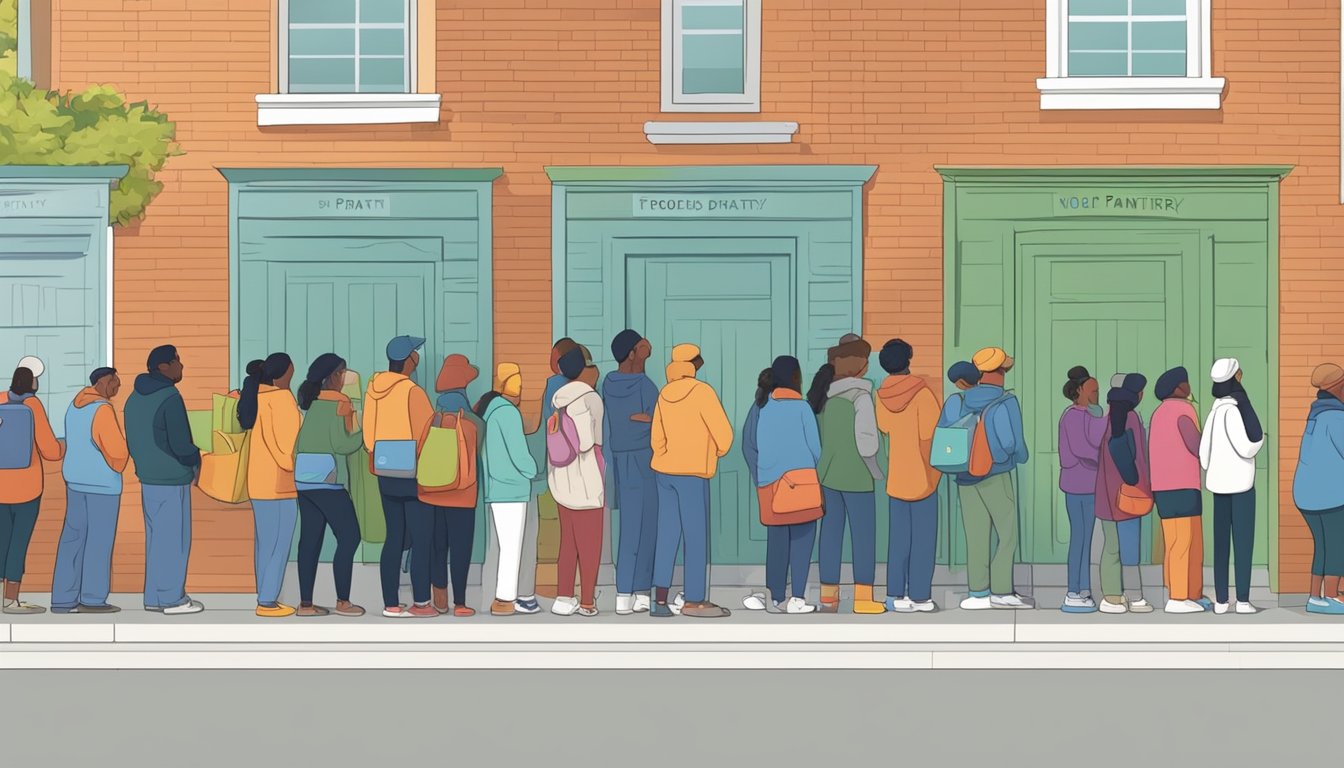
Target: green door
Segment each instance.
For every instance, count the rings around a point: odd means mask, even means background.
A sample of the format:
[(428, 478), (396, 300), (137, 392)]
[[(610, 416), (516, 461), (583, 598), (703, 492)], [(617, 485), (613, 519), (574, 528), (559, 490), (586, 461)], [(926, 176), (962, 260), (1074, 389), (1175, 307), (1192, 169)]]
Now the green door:
[[(1197, 237), (1178, 234), (1132, 238), (1130, 243), (1116, 244), (1114, 234), (1073, 232), (1036, 237), (1018, 246), (1021, 287), (1019, 343), (1022, 365), (1009, 375), (1009, 387), (1016, 390), (1024, 406), (1026, 440), (1033, 453), (1021, 476), (1022, 561), (1036, 563), (1065, 563), (1070, 527), (1062, 493), (1059, 489), (1058, 419), (1068, 405), (1060, 391), (1068, 370), (1075, 365), (1085, 365), (1100, 384), (1103, 408), (1111, 376), (1118, 372), (1141, 372), (1151, 382), (1139, 409), (1146, 425), (1156, 404), (1150, 387), (1165, 369), (1199, 359), (1197, 266), (1199, 258)], [(1153, 519), (1144, 519), (1143, 561), (1152, 561)]]
[[(670, 348), (679, 343), (697, 343), (706, 362), (697, 377), (715, 387), (735, 432), (733, 449), (719, 462), (717, 474), (711, 481), (710, 562), (717, 564), (757, 564), (765, 561), (765, 529), (760, 523), (755, 493), (740, 447), (740, 429), (752, 402), (760, 369), (768, 367), (776, 354), (793, 354), (793, 303), (790, 299), (790, 255), (772, 255), (764, 248), (752, 249), (749, 241), (737, 241), (734, 247), (757, 253), (736, 252), (719, 255), (680, 256), (675, 254), (630, 256), (625, 260), (628, 326), (642, 329), (655, 351), (653, 361), (667, 361)], [(665, 381), (662, 363), (649, 365), (649, 374), (660, 387)]]

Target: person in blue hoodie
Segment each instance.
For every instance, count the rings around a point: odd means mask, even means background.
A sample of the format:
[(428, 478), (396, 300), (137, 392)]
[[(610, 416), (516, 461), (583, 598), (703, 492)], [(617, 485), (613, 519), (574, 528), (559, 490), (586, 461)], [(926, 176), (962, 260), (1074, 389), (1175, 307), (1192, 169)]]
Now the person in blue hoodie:
[(1311, 572), (1310, 596), (1306, 608), (1307, 612), (1344, 616), (1344, 604), (1340, 592), (1340, 582), (1344, 572), (1344, 486), (1339, 479), (1344, 472), (1344, 368), (1334, 364), (1322, 364), (1313, 371), (1311, 383), (1318, 391), (1309, 411), (1293, 482), (1293, 499), (1311, 531), (1314, 544)]
[[(1015, 469), (1029, 458), (1024, 432), (1021, 407), (1015, 395), (1005, 389), (1005, 376), (1015, 362), (1002, 348), (991, 347), (978, 351), (971, 360), (980, 375), (978, 383), (961, 393), (947, 398), (939, 422), (939, 426), (949, 426), (967, 414), (980, 413), (983, 420), (993, 462), (987, 474), (981, 477), (961, 472), (955, 477), (966, 536), (968, 595), (959, 606), (965, 610), (1034, 608), (1034, 601), (1016, 593), (1013, 584), (1013, 568), (1018, 539), (1018, 516)], [(991, 539), (996, 534), (999, 541), (991, 558)]]
[(616, 614), (621, 615), (649, 611), (657, 533), (658, 495), (655, 476), (652, 470), (651, 421), (659, 390), (644, 371), (653, 347), (637, 331), (626, 329), (617, 334), (611, 343), (611, 352), (619, 368), (605, 377), (601, 389), (606, 421), (603, 429), (615, 474), (616, 505), (619, 515), (619, 536), (616, 549)]
[(163, 345), (152, 350), (147, 357), (147, 372), (138, 376), (124, 410), (125, 427), (129, 453), (140, 481), (146, 540), (144, 602), (145, 610), (173, 615), (201, 612), (205, 606), (186, 595), (185, 584), (191, 541), (191, 486), (199, 476), (200, 452), (193, 442), (184, 401), (176, 386), (183, 378), (184, 365), (174, 345)]

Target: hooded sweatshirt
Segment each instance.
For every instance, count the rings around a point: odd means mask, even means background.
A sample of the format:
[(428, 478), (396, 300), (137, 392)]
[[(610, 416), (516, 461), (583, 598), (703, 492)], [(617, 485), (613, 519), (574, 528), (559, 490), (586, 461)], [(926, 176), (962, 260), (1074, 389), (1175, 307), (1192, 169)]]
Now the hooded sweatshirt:
[(1344, 484), (1339, 479), (1344, 476), (1344, 403), (1331, 394), (1321, 391), (1311, 406), (1302, 440), (1292, 488), (1294, 503), (1301, 510), (1310, 512), (1331, 510), (1344, 506)]
[(521, 414), (516, 406), (501, 395), (491, 400), (483, 415), (485, 430), (484, 449), (481, 453), (481, 475), (484, 479), (484, 498), (487, 503), (526, 503), (531, 495), (531, 482), (538, 474), (536, 463), (528, 449)]
[[(29, 395), (20, 399), (32, 412), (34, 435), (31, 459), (27, 468), (0, 470), (0, 504), (16, 504), (29, 502), (41, 497), (44, 487), (42, 461), (60, 461), (64, 454), (64, 449), (55, 437), (42, 404), (36, 396)], [(19, 400), (10, 392), (2, 392), (0, 396), (0, 404)]]
[(579, 444), (579, 454), (572, 462), (562, 467), (547, 465), (548, 485), (557, 504), (572, 510), (601, 509), (604, 505), (604, 463), (602, 457), (604, 406), (601, 398), (594, 389), (584, 382), (575, 380), (569, 382), (554, 394), (552, 405), (554, 410), (564, 410), (575, 425)]
[(291, 390), (260, 384), (257, 399), (257, 418), (252, 430), (252, 438), (247, 469), (249, 498), (260, 500), (293, 499), (297, 497), (294, 474), (295, 449), (303, 419)]
[(795, 391), (781, 388), (774, 391), (765, 405), (759, 410), (756, 441), (758, 451), (756, 481), (758, 488), (774, 484), (787, 472), (799, 469), (815, 468), (823, 452), (816, 418), (807, 402)]
[(691, 363), (675, 362), (667, 367), (668, 384), (660, 391), (651, 426), (651, 442), (653, 450), (652, 468), (657, 472), (669, 475), (709, 478), (715, 474), (717, 462), (731, 447), (733, 436), (732, 427), (717, 395), (711, 386), (695, 379), (695, 368)]
[(1104, 415), (1094, 415), (1089, 408), (1071, 404), (1061, 416), (1058, 432), (1058, 452), (1061, 469), (1058, 486), (1064, 493), (1078, 495), (1093, 495), (1095, 491), (1103, 437), (1108, 423)]
[(66, 413), (65, 426), (67, 452), (62, 467), (62, 475), (67, 485), (72, 491), (101, 495), (119, 495), (122, 490), (122, 474), (129, 460), (125, 437), (112, 404), (92, 387), (86, 387), (78, 393)]
[(158, 372), (139, 374), (123, 411), (129, 452), (138, 478), (144, 484), (168, 486), (190, 485), (194, 479), (194, 468), (200, 465), (200, 452), (193, 442), (184, 401), (174, 384)]
[(882, 476), (875, 459), (879, 446), (879, 439), (872, 393), (872, 384), (866, 379), (851, 377), (834, 381), (829, 387), (826, 401), (818, 418), (820, 426), (822, 451), (817, 468), (822, 485), (833, 490), (845, 492), (872, 492), (875, 478)]
[(375, 442), (385, 440), (417, 440), (432, 418), (433, 409), (425, 392), (404, 374), (392, 372), (378, 372), (371, 378), (364, 401), (365, 409), (363, 416), (363, 438), (365, 447), (372, 456)]
[[(983, 478), (964, 473), (956, 475), (956, 483), (963, 485), (973, 485), (983, 480), (1012, 470), (1029, 459), (1023, 428), (1021, 407), (1015, 395), (1010, 395), (991, 409), (984, 421), (993, 464), (988, 473)], [(958, 396), (949, 397), (944, 405), (939, 424), (943, 426), (951, 425), (967, 413), (981, 413), (994, 402), (1004, 396), (1005, 390), (1001, 385), (979, 384)]]
[(323, 390), (310, 405), (299, 430), (294, 453), (328, 454), (335, 458), (336, 484), (306, 484), (296, 483), (297, 490), (327, 490), (348, 488), (350, 471), (346, 458), (356, 453), (362, 445), (362, 436), (354, 422), (352, 402), (344, 393)]
[(1236, 494), (1250, 490), (1255, 484), (1255, 458), (1264, 445), (1263, 439), (1252, 441), (1248, 436), (1237, 401), (1232, 397), (1223, 397), (1215, 401), (1206, 420), (1200, 443), (1200, 462), (1205, 471), (1205, 487), (1214, 494)]
[(923, 378), (908, 374), (895, 374), (887, 377), (877, 392), (876, 419), (878, 427), (888, 438), (888, 476), (886, 490), (889, 497), (905, 501), (918, 501), (927, 498), (937, 490), (942, 475), (929, 464), (933, 434), (939, 419), (938, 397)]
[(605, 435), (607, 448), (614, 452), (649, 451), (651, 443), (651, 422), (631, 421), (631, 416), (642, 414), (652, 416), (659, 394), (657, 387), (645, 373), (624, 373), (615, 371), (606, 375), (601, 387), (601, 396), (606, 410), (607, 420)]

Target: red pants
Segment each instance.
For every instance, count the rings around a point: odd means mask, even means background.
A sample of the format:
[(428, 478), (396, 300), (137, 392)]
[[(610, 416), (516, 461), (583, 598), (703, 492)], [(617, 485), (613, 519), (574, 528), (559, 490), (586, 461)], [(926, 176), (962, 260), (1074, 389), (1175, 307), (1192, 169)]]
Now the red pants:
[(604, 509), (572, 510), (557, 504), (561, 533), (561, 538), (557, 563), (557, 595), (561, 597), (574, 597), (576, 567), (579, 572), (581, 587), (580, 605), (587, 607), (594, 606), (595, 589), (601, 558), (604, 513)]

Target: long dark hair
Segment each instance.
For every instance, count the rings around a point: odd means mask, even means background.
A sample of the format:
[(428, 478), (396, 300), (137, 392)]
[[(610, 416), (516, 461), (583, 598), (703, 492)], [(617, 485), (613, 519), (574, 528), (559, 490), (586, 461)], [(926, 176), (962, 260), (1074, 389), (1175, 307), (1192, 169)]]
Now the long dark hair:
[(1234, 378), (1224, 382), (1217, 382), (1212, 385), (1212, 394), (1214, 398), (1221, 398), (1230, 397), (1234, 399), (1242, 419), (1248, 439), (1256, 443), (1264, 438), (1263, 427), (1246, 391), (1239, 380)]
[(31, 370), (25, 367), (19, 367), (14, 370), (9, 391), (16, 395), (26, 395), (35, 394), (37, 390), (37, 381)]
[(754, 401), (757, 407), (763, 407), (776, 386), (771, 368), (764, 368), (758, 376), (757, 385)]
[(814, 413), (820, 414), (826, 402), (830, 386), (835, 381), (836, 369), (833, 364), (828, 363), (818, 367), (806, 396), (809, 404)]
[(491, 390), (485, 393), (477, 402), (473, 409), (474, 413), (479, 417), (484, 418), (486, 409), (493, 400), (504, 396), (500, 391)]
[(1129, 414), (1133, 412), (1138, 403), (1137, 396), (1133, 393), (1123, 388), (1118, 387), (1110, 390), (1108, 394), (1109, 415), (1111, 432), (1112, 437), (1117, 437), (1124, 433), (1127, 428), (1127, 421)]
[(264, 360), (252, 360), (247, 367), (247, 375), (240, 394), (240, 400), (237, 407), (237, 414), (240, 426), (245, 430), (251, 429), (255, 424), (258, 412), (258, 395), (260, 385), (272, 385), (274, 380), (283, 376), (293, 363), (291, 359), (286, 353), (272, 353)]
[(775, 358), (770, 369), (773, 385), (772, 390), (783, 388), (797, 392), (801, 395), (801, 365), (797, 358), (786, 355), (782, 355)]
[(1076, 402), (1083, 384), (1087, 382), (1092, 376), (1084, 366), (1075, 366), (1069, 370), (1067, 374), (1068, 378), (1063, 386), (1062, 391), (1065, 398), (1072, 402)]
[(298, 404), (302, 410), (307, 411), (323, 389), (327, 380), (336, 372), (347, 365), (346, 361), (334, 353), (329, 353), (320, 354), (312, 363), (309, 368), (305, 379), (298, 388), (297, 393)]

